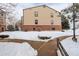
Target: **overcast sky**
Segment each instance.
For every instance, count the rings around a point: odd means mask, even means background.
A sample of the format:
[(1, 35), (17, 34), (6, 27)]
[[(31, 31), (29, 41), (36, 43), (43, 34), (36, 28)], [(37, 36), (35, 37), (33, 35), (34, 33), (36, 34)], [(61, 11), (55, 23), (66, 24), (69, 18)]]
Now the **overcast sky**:
[(58, 11), (62, 11), (61, 10), (66, 8), (70, 6), (71, 5), (73, 4), (67, 3), (18, 3), (16, 7), (16, 14), (18, 19), (20, 19), (23, 14), (23, 9), (32, 7), (42, 5), (46, 5)]

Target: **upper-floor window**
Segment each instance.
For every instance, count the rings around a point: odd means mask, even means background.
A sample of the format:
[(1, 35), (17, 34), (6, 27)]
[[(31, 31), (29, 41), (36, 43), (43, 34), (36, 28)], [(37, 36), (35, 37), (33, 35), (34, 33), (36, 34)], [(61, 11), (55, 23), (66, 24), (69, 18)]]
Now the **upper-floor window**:
[(50, 28), (53, 30), (55, 30), (55, 28)]
[(0, 15), (3, 16), (3, 14)]
[(53, 17), (53, 13), (51, 13), (50, 17)]
[(51, 24), (55, 23), (53, 22), (55, 21), (51, 20)]
[(36, 29), (37, 28), (33, 28), (34, 32)]
[(35, 11), (34, 14), (35, 17), (38, 17), (38, 11)]
[(38, 20), (36, 18), (35, 23), (36, 24), (38, 24)]

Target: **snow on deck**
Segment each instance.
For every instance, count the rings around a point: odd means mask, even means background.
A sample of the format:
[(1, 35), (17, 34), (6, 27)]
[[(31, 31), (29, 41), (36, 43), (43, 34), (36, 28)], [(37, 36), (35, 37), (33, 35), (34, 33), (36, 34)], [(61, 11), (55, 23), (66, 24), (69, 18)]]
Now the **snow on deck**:
[(33, 56), (37, 55), (37, 51), (32, 48), (29, 44), (25, 42), (26, 43), (19, 43), (7, 42), (0, 42), (0, 56)]
[[(1, 32), (0, 35), (4, 34), (5, 36), (6, 34), (10, 36), (9, 38), (14, 39), (21, 39), (28, 40), (41, 41), (48, 41), (53, 39), (57, 37), (64, 36), (68, 36), (73, 34), (73, 31), (69, 30), (71, 31), (60, 32), (62, 31), (39, 31), (41, 32), (37, 31), (30, 31), (26, 32), (22, 31), (15, 31), (9, 32), (11, 31)], [(51, 39), (43, 40), (38, 38), (38, 36), (44, 36), (51, 37)], [(78, 31), (79, 32), (78, 30), (76, 33), (76, 35), (79, 35)]]
[(62, 55), (59, 49), (57, 51), (57, 55), (59, 56), (63, 56)]
[(79, 35), (77, 38), (78, 41), (76, 42), (75, 43), (72, 39), (72, 37), (67, 38), (61, 41), (62, 46), (64, 47), (66, 51), (69, 55), (70, 56), (79, 56)]

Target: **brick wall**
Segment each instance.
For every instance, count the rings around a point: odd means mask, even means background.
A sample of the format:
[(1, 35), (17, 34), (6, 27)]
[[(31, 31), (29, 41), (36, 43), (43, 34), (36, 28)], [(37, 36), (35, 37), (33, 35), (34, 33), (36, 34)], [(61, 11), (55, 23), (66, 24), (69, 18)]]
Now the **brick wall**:
[(62, 29), (60, 25), (23, 25), (22, 28), (23, 31), (41, 31), (52, 30), (56, 30), (61, 31)]

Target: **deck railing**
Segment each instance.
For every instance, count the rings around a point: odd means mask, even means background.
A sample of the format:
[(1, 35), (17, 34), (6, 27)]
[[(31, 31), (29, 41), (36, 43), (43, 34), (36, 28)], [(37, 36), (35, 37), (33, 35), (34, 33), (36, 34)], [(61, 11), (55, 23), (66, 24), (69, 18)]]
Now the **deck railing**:
[(62, 45), (59, 39), (57, 39), (57, 45), (60, 52), (62, 56), (70, 56), (68, 54)]

